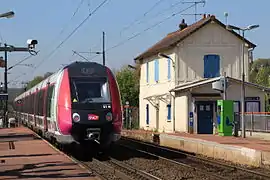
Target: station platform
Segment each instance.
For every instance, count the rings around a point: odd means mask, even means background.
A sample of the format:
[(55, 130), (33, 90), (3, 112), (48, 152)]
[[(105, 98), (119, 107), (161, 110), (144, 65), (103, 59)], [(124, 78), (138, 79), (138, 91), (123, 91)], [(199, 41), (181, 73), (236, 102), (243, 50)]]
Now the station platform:
[(198, 134), (178, 133), (154, 133), (153, 131), (139, 130), (122, 130), (122, 136), (136, 139), (144, 141), (154, 143), (154, 134), (158, 134), (159, 138), (159, 144), (162, 146), (169, 147), (194, 153), (217, 159), (219, 159), (245, 165), (256, 166), (254, 167), (270, 166), (270, 140), (262, 140), (262, 139), (246, 137), (247, 138), (237, 137), (224, 137), (216, 135), (202, 135)]
[(20, 180), (35, 179), (58, 180), (62, 179), (69, 180), (82, 180), (99, 179), (92, 175), (89, 171), (81, 166), (63, 153), (59, 151), (48, 143), (37, 136), (30, 130), (24, 127), (20, 127), (16, 128), (0, 129), (0, 180)]

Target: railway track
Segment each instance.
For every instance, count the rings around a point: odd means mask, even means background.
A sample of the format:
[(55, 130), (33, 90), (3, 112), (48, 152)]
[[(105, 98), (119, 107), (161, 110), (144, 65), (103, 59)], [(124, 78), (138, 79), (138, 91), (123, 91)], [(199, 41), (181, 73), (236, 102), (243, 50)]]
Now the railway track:
[(197, 156), (192, 153), (188, 153), (175, 150), (150, 143), (145, 142), (141, 142), (141, 141), (123, 137), (118, 144), (124, 147), (134, 151), (138, 151), (142, 153), (148, 154), (157, 158), (163, 159), (166, 161), (177, 164), (181, 166), (186, 166), (187, 168), (191, 168), (195, 171), (206, 173), (213, 178), (224, 179), (270, 179), (270, 175), (267, 173), (263, 173), (255, 171), (249, 169), (236, 166), (227, 164), (224, 162), (220, 162)]
[[(146, 172), (142, 170), (137, 169), (127, 164), (121, 162), (115, 159), (108, 156), (102, 156), (94, 155), (92, 151), (87, 158), (85, 153), (83, 153), (83, 157), (80, 150), (81, 149), (72, 148), (74, 149), (67, 149), (52, 143), (46, 139), (45, 139), (38, 134), (36, 132), (29, 128), (34, 134), (36, 136), (44, 140), (58, 150), (65, 154), (75, 162), (87, 169), (89, 171), (95, 174), (99, 179), (104, 180), (138, 180), (136, 179), (143, 180), (163, 180)], [(80, 159), (82, 158), (86, 158), (84, 160)], [(78, 154), (75, 152), (79, 152)]]
[[(54, 144), (43, 138), (35, 132), (32, 130), (35, 134), (37, 136), (43, 139), (49, 143), (60, 151), (64, 153), (68, 156), (74, 161), (81, 165), (85, 168), (92, 172), (98, 177), (103, 180), (158, 180), (163, 180), (158, 177), (129, 165), (122, 162), (106, 155), (104, 156), (99, 156), (92, 152), (87, 155), (87, 153), (85, 154), (85, 151), (79, 149), (73, 148), (75, 149), (65, 149)], [(78, 154), (75, 152), (79, 152)], [(80, 159), (83, 158), (84, 160)]]
[(133, 180), (137, 179), (142, 180), (163, 180), (146, 172), (135, 168), (127, 164), (121, 162), (115, 159), (111, 158), (106, 159), (105, 161), (98, 158), (93, 158), (91, 162), (85, 162), (79, 161), (81, 162), (79, 163), (84, 165), (84, 167), (88, 168), (98, 175), (98, 177), (104, 180), (121, 180)]
[[(164, 179), (168, 180), (173, 179), (214, 179), (270, 179), (270, 175), (268, 175), (239, 167), (228, 165), (203, 158), (194, 156), (195, 155), (174, 150), (149, 143), (147, 143), (136, 140), (123, 137), (114, 147), (109, 155), (107, 156), (89, 154), (87, 150), (87, 161), (78, 159), (74, 153), (85, 154), (81, 150), (77, 149), (69, 150), (64, 150), (60, 147), (55, 147), (66, 154), (79, 164), (83, 166), (101, 179), (119, 180), (122, 179), (129, 180), (133, 179), (152, 180), (159, 180)], [(49, 143), (55, 146), (55, 145), (47, 141)], [(89, 156), (91, 156), (89, 160)]]

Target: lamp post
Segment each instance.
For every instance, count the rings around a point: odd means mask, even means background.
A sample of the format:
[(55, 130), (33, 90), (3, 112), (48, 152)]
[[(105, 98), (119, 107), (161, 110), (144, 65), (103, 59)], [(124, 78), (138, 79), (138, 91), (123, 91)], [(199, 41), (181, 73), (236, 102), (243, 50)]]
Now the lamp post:
[(137, 70), (136, 69), (138, 68), (134, 67), (136, 66), (128, 65), (129, 68)]
[(227, 28), (229, 30), (237, 30), (242, 32), (242, 39), (243, 43), (242, 48), (242, 79), (241, 96), (241, 110), (242, 114), (241, 118), (242, 136), (244, 138), (246, 137), (245, 130), (245, 97), (245, 69), (244, 71), (245, 63), (244, 53), (245, 43), (245, 31), (248, 31), (259, 27), (259, 25), (250, 25), (244, 28), (239, 27), (231, 25), (227, 25), (226, 29)]
[(0, 18), (13, 18), (15, 14), (13, 11), (11, 11), (4, 13), (0, 14)]
[[(4, 115), (4, 127), (7, 127), (7, 123), (8, 103), (8, 83), (7, 79), (8, 69), (7, 65), (8, 59), (8, 52), (28, 52), (32, 55), (36, 55), (37, 53), (38, 52), (34, 51), (35, 47), (38, 43), (38, 42), (39, 41), (30, 39), (28, 40), (27, 41), (28, 47), (15, 47), (11, 45), (9, 45), (5, 43), (4, 46), (5, 47), (0, 47), (0, 52), (4, 52), (5, 53), (5, 57), (4, 69), (5, 67), (4, 76), (4, 90), (6, 94), (2, 95), (6, 98), (5, 104)], [(1, 14), (0, 16), (1, 18)]]
[(158, 56), (161, 57), (166, 58), (171, 60), (173, 67), (175, 67), (175, 63), (171, 57), (167, 55), (162, 53), (158, 53)]

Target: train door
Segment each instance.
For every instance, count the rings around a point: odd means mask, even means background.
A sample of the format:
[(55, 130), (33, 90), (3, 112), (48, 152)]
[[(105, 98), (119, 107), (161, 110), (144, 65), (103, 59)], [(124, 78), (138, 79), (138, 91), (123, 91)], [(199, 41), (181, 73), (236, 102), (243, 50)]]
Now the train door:
[(56, 118), (57, 120), (56, 113), (56, 105), (57, 105), (55, 101), (56, 101), (56, 95), (55, 90), (56, 86), (54, 85), (49, 88), (51, 88), (50, 91), (50, 109), (49, 107), (50, 115), (50, 122), (52, 126), (53, 130), (53, 131), (57, 130), (56, 123)]
[(35, 127), (36, 125), (36, 118), (38, 107), (37, 108), (38, 102), (38, 88), (36, 88), (36, 92), (34, 94), (34, 116), (33, 118), (34, 122)]
[(48, 93), (49, 83), (44, 90), (43, 103), (43, 105), (44, 109), (43, 107), (44, 121), (43, 120), (44, 128), (44, 132), (47, 132), (48, 130), (47, 114), (47, 106), (48, 100), (47, 95), (48, 97)]

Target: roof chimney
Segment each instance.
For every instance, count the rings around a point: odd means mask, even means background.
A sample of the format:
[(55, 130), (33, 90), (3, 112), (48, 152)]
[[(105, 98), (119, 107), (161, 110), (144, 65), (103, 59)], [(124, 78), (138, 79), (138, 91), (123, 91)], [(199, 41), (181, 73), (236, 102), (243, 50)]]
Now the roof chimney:
[(205, 19), (206, 18), (206, 14), (203, 14), (202, 18)]
[(183, 18), (181, 24), (179, 24), (179, 25), (180, 30), (182, 30), (186, 28), (187, 26), (187, 24), (186, 24), (184, 19)]

